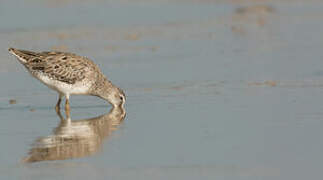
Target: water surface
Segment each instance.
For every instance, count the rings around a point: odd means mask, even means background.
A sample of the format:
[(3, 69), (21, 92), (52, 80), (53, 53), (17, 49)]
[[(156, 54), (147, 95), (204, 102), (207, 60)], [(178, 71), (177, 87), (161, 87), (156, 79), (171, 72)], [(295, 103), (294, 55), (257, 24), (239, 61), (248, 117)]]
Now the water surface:
[[(315, 179), (321, 177), (323, 144), (322, 139), (323, 105), (320, 97), (323, 91), (323, 65), (321, 49), (323, 40), (321, 33), (323, 3), (315, 0), (309, 1), (263, 1), (256, 3), (252, 1), (167, 1), (159, 0), (150, 2), (140, 1), (120, 1), (116, 2), (94, 1), (41, 1), (5, 0), (0, 3), (0, 60), (0, 112), (1, 116), (0, 139), (0, 175), (1, 179), (149, 179), (285, 179)], [(69, 156), (63, 160), (53, 160), (27, 163), (23, 162), (36, 147), (49, 153), (44, 144), (37, 144), (39, 139), (54, 138), (68, 132), (60, 124), (63, 120), (56, 114), (54, 107), (58, 97), (55, 93), (31, 77), (26, 71), (7, 51), (8, 47), (13, 47), (39, 51), (51, 50), (69, 51), (89, 57), (94, 60), (111, 80), (125, 90), (127, 97), (126, 110), (127, 116), (117, 128), (102, 137), (99, 132), (109, 132), (109, 121), (101, 121), (96, 118), (109, 114), (111, 107), (101, 99), (84, 96), (71, 96), (71, 123), (85, 122), (83, 129), (94, 138), (92, 146), (73, 136), (70, 152), (78, 152), (83, 156)], [(95, 122), (108, 122), (97, 127)], [(10, 99), (16, 100), (16, 104), (9, 104)], [(61, 147), (61, 151), (50, 151), (56, 153), (68, 150)], [(81, 151), (81, 146), (89, 151)], [(54, 147), (56, 143), (47, 143)]]

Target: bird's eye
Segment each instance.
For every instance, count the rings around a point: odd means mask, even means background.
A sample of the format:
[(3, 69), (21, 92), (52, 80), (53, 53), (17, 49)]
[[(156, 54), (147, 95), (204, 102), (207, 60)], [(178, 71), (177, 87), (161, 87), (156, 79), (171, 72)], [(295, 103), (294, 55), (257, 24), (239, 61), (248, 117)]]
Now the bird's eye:
[(121, 96), (120, 95), (120, 100), (124, 100), (125, 99)]

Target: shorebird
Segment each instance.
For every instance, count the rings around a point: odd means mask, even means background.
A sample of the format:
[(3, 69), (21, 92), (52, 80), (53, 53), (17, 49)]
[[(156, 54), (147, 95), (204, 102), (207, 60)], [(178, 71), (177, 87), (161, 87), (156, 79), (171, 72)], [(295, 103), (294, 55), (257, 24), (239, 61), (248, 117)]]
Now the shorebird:
[(55, 107), (57, 112), (59, 110), (61, 101), (64, 96), (66, 100), (65, 105), (65, 110), (68, 114), (70, 111), (70, 102), (69, 104), (70, 95), (76, 94), (81, 95), (88, 95), (97, 96), (107, 101), (115, 107), (123, 107), (125, 100), (125, 94), (121, 89), (111, 83), (104, 75), (96, 64), (91, 60), (85, 57), (79, 56), (75, 54), (66, 52), (35, 52), (10, 48), (9, 47), (9, 52), (17, 57), (20, 63), (24, 65), (31, 75), (43, 83), (50, 88), (57, 91), (59, 95), (58, 101)]

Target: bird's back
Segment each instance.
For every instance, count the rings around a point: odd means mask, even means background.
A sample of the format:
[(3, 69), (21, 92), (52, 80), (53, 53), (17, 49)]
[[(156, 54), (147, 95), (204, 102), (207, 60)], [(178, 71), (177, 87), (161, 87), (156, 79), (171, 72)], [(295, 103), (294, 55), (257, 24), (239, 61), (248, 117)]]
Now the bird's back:
[(39, 75), (46, 76), (51, 79), (55, 80), (69, 84), (74, 84), (78, 81), (81, 81), (88, 76), (92, 72), (99, 72), (98, 67), (89, 59), (72, 53), (62, 52), (40, 52), (40, 53), (23, 50), (13, 49), (15, 48), (10, 48), (9, 51), (16, 56), (21, 63), (34, 75), (37, 76)]

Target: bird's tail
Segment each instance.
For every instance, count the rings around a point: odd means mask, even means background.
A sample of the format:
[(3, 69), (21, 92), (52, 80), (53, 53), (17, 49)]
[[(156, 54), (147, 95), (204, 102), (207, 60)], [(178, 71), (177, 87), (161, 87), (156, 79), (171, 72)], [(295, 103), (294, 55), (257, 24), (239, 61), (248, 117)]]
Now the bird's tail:
[(21, 50), (12, 48), (9, 48), (8, 51), (12, 54), (16, 56), (19, 61), (23, 64), (25, 64), (31, 59), (35, 57), (38, 54), (30, 51)]

